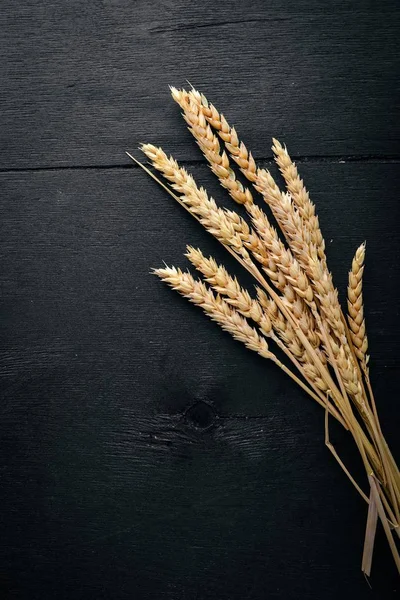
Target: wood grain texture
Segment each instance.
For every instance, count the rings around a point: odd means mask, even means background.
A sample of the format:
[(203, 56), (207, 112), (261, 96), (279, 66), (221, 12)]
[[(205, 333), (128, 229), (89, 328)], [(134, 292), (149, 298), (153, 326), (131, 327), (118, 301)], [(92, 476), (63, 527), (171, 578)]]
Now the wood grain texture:
[[(195, 598), (230, 600), (244, 597), (260, 600), (267, 597), (295, 599), (300, 598), (335, 598), (344, 590), (359, 598), (369, 591), (358, 571), (363, 536), (362, 503), (343, 482), (343, 474), (331, 465), (319, 437), (306, 435), (300, 422), (290, 431), (300, 444), (294, 448), (292, 438), (279, 433), (287, 424), (272, 419), (220, 419), (210, 431), (195, 430), (177, 416), (150, 416), (131, 403), (119, 402), (115, 396), (107, 404), (107, 394), (88, 394), (87, 381), (69, 380), (56, 386), (50, 406), (43, 396), (30, 407), (30, 418), (26, 418), (26, 398), (16, 394), (12, 408), (1, 422), (7, 427), (6, 448), (10, 453), (7, 470), (3, 470), (1, 495), (8, 490), (1, 502), (12, 508), (2, 527), (2, 546), (8, 550), (2, 558), (5, 598), (126, 598), (184, 600)], [(378, 539), (373, 598), (392, 597), (397, 584), (382, 537)]]
[(183, 85), (187, 79), (205, 92), (237, 127), (257, 157), (269, 157), (271, 135), (282, 138), (297, 156), (386, 156), (399, 155), (399, 114), (395, 99), (399, 92), (397, 44), (400, 21), (399, 4), (394, 0), (323, 3), (311, 0), (253, 0), (250, 6), (236, 1), (195, 3), (189, 0), (138, 1), (116, 0), (87, 3), (57, 0), (50, 3), (34, 0), (18, 3), (4, 0), (1, 13), (0, 78), (3, 83), (0, 90), (0, 126), (2, 145), (0, 168), (33, 168), (53, 166), (112, 165), (121, 164), (120, 148), (133, 149), (139, 141), (159, 142), (179, 158), (192, 159), (196, 156), (195, 148), (187, 144), (176, 105), (169, 99), (168, 84)]
[[(360, 572), (366, 509), (324, 445), (324, 413), (272, 365), (246, 350), (148, 272), (164, 261), (185, 267), (185, 243), (191, 243), (223, 260), (245, 286), (253, 283), (201, 227), (124, 156), (142, 141), (158, 143), (181, 160), (221, 203), (233, 206), (213, 179), (169, 95), (167, 84), (184, 85), (187, 78), (223, 110), (257, 156), (268, 164), (272, 134), (287, 143), (316, 202), (327, 244), (329, 263), (343, 297), (353, 253), (362, 240), (367, 240), (365, 283), (366, 318), (372, 358), (372, 376), (385, 434), (395, 454), (400, 457), (398, 396), (400, 331), (398, 285), (400, 276), (399, 203), (398, 35), (400, 10), (395, 0), (322, 3), (312, 0), (255, 0), (251, 3), (174, 0), (99, 0), (89, 3), (31, 0), (20, 3), (3, 0), (0, 15), (0, 307), (0, 598), (16, 600), (60, 599), (213, 600), (392, 598), (398, 594), (398, 580), (383, 536), (379, 530), (370, 590)], [(357, 479), (362, 480), (362, 469), (348, 434), (332, 422), (332, 442)]]
[[(136, 167), (118, 169), (21, 172), (0, 175), (2, 194), (2, 322), (2, 393), (0, 406), (2, 473), (2, 573), (5, 598), (126, 598), (182, 600), (191, 599), (335, 598), (345, 590), (360, 598), (368, 591), (359, 571), (366, 510), (323, 444), (323, 412), (268, 362), (244, 349), (198, 311), (149, 274), (149, 268), (166, 262), (185, 266), (184, 247), (187, 241), (219, 256), (249, 285), (250, 281), (201, 227)], [(373, 357), (373, 375), (385, 431), (394, 451), (398, 451), (398, 376), (399, 304), (392, 291), (399, 274), (399, 242), (397, 231), (399, 170), (396, 164), (331, 164), (325, 162), (300, 165), (317, 204), (328, 243), (329, 261), (342, 290), (353, 252), (360, 240), (367, 239), (366, 314)], [(398, 583), (383, 539), (379, 535), (371, 598), (393, 597)], [(332, 423), (333, 442), (359, 479), (363, 473), (347, 434)], [(214, 192), (219, 202), (230, 204), (226, 193), (218, 188), (205, 164), (190, 167), (196, 178)]]

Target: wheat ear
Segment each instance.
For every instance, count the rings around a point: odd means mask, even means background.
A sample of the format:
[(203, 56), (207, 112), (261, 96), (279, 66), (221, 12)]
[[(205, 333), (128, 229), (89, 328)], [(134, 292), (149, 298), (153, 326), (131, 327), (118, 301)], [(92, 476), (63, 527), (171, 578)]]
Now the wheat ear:
[(296, 206), (302, 218), (304, 226), (310, 233), (310, 240), (314, 245), (321, 260), (326, 262), (325, 249), (325, 242), (319, 224), (319, 220), (315, 213), (315, 205), (310, 199), (309, 194), (303, 182), (298, 173), (297, 167), (290, 157), (286, 147), (281, 144), (277, 139), (273, 138), (273, 144), (272, 149), (274, 153), (276, 162), (278, 165), (292, 199)]
[(368, 358), (366, 354), (368, 347), (368, 342), (366, 333), (363, 306), (362, 283), (365, 255), (365, 242), (358, 247), (352, 262), (352, 267), (349, 273), (348, 296), (348, 320), (350, 329), (350, 333), (356, 355), (364, 369), (366, 369)]

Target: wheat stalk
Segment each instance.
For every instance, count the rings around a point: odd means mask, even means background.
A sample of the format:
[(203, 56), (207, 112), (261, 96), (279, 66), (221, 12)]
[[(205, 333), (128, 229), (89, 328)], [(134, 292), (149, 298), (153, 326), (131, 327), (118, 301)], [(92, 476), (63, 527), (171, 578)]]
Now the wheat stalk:
[[(222, 114), (201, 94), (193, 89), (188, 92), (171, 88), (172, 96), (182, 108), (184, 118), (214, 173), (235, 202), (245, 208), (251, 220), (251, 226), (237, 212), (220, 208), (203, 187), (198, 187), (192, 176), (160, 148), (145, 143), (142, 148), (154, 166), (170, 183), (165, 185), (150, 171), (133, 158), (208, 230), (255, 277), (257, 284), (257, 298), (253, 298), (227, 270), (212, 257), (205, 257), (199, 249), (188, 246), (186, 256), (204, 278), (204, 282), (176, 268), (156, 269), (155, 273), (177, 291), (204, 310), (208, 316), (252, 350), (274, 362), (326, 411), (325, 432), (326, 445), (369, 507), (362, 568), (366, 574), (370, 573), (377, 515), (381, 519), (396, 565), (400, 564), (399, 555), (389, 528), (399, 533), (400, 515), (400, 475), (396, 464), (384, 439), (378, 417), (367, 365), (367, 342), (363, 309), (362, 286), (365, 246), (360, 246), (355, 255), (349, 275), (348, 300), (348, 328), (346, 323), (326, 260), (324, 241), (313, 203), (286, 148), (274, 138), (272, 149), (288, 191), (281, 191), (269, 171), (258, 168), (252, 155)], [(327, 413), (332, 414), (352, 435), (359, 451), (369, 479), (370, 493), (369, 499), (349, 472), (329, 440)], [(256, 203), (252, 192), (239, 181), (230, 162), (230, 158), (272, 210), (289, 248), (284, 243), (264, 212)], [(274, 346), (280, 349), (297, 370), (298, 375), (276, 356)], [(362, 418), (364, 426), (359, 422), (358, 413)]]

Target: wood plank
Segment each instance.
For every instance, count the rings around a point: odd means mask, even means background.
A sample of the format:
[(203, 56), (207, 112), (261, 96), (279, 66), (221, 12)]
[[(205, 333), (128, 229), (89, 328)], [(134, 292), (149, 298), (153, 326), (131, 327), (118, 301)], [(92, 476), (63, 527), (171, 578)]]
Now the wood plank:
[[(37, 390), (31, 401), (19, 393), (5, 410), (2, 402), (2, 456), (7, 455), (7, 467), (2, 469), (1, 500), (9, 515), (2, 525), (1, 563), (4, 598), (44, 598), (130, 598), (170, 600), (195, 598), (200, 589), (203, 600), (242, 598), (298, 598), (299, 589), (310, 599), (334, 600), (344, 588), (353, 597), (363, 597), (366, 584), (359, 571), (366, 509), (323, 445), (322, 431), (307, 432), (301, 423), (288, 427), (273, 418), (251, 419), (221, 419), (210, 430), (197, 430), (175, 415), (152, 416), (131, 400), (91, 390), (86, 380), (80, 388), (72, 378), (67, 378), (50, 391)], [(372, 598), (391, 598), (398, 580), (383, 540), (379, 537), (374, 568)]]
[[(73, 373), (87, 377), (103, 390), (160, 412), (180, 412), (197, 400), (210, 401), (221, 414), (269, 415), (285, 400), (296, 413), (317, 410), (275, 367), (232, 340), (195, 307), (161, 284), (149, 271), (164, 261), (185, 268), (188, 264), (183, 255), (186, 243), (201, 247), (206, 254), (213, 254), (239, 276), (242, 283), (252, 289), (253, 282), (210, 236), (162, 190), (138, 168), (94, 170), (71, 170), (2, 174), (2, 303), (5, 317), (1, 325), (5, 348), (2, 358), (3, 379), (10, 386), (42, 385), (43, 379), (50, 386)], [(340, 290), (345, 292), (348, 270), (356, 247), (366, 238), (368, 244), (365, 280), (365, 303), (374, 377), (378, 384), (382, 379), (382, 399), (387, 395), (384, 382), (387, 372), (399, 368), (399, 299), (393, 296), (393, 289), (399, 279), (399, 238), (397, 234), (399, 170), (397, 164), (313, 164), (302, 164), (302, 172), (317, 204), (328, 247), (330, 265)], [(233, 207), (225, 191), (218, 187), (207, 167), (196, 165), (191, 170), (199, 182), (205, 184), (219, 201)]]
[(5, 0), (2, 4), (2, 41), (0, 52), (1, 101), (0, 126), (2, 145), (0, 169), (79, 165), (116, 165), (124, 163), (123, 150), (135, 148), (140, 140), (161, 143), (179, 158), (198, 159), (197, 150), (185, 132), (177, 107), (169, 98), (167, 84), (182, 86), (187, 78), (208, 94), (235, 125), (257, 157), (269, 157), (271, 135), (282, 138), (297, 156), (399, 155), (399, 113), (394, 101), (399, 90), (396, 52), (400, 15), (396, 1), (322, 4), (316, 0), (277, 0), (272, 3), (253, 0), (250, 13), (246, 3), (217, 3), (206, 0), (198, 5), (188, 0), (160, 3), (155, 1), (91, 3), (83, 7), (81, 2), (56, 0), (50, 4), (29, 0), (21, 4)]
[[(172, 600), (253, 598), (300, 598), (335, 600), (344, 588), (355, 598), (362, 597), (366, 585), (359, 573), (366, 509), (324, 446), (323, 412), (267, 362), (242, 348), (196, 310), (149, 274), (149, 268), (166, 262), (184, 265), (184, 244), (189, 241), (224, 260), (248, 285), (249, 281), (206, 233), (138, 168), (92, 169), (4, 173), (0, 175), (2, 193), (1, 278), (2, 302), (0, 370), (2, 374), (0, 410), (2, 537), (0, 548), (1, 589), (5, 598), (130, 598)], [(361, 240), (368, 239), (366, 282), (367, 317), (373, 356), (373, 372), (384, 428), (394, 452), (398, 451), (398, 302), (391, 293), (399, 275), (398, 200), (398, 164), (349, 164), (305, 163), (301, 170), (316, 200), (328, 243), (330, 264), (342, 289), (353, 251)], [(378, 536), (371, 598), (391, 597), (398, 582), (384, 539)], [(347, 433), (331, 424), (333, 443), (360, 482), (363, 473)], [(203, 164), (190, 169), (223, 202), (230, 204)]]

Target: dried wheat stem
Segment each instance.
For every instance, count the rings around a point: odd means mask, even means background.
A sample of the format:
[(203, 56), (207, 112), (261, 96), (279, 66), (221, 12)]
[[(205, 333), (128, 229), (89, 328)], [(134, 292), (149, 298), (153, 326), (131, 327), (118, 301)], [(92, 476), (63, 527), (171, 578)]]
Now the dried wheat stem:
[[(379, 420), (376, 414), (376, 424), (379, 431), (382, 442), (384, 449), (384, 454), (388, 461), (389, 465), (389, 469), (393, 476), (394, 482), (396, 489), (400, 491), (400, 473), (396, 462), (388, 446), (384, 437), (381, 429)], [(371, 400), (374, 411), (376, 413), (376, 406), (373, 392), (368, 371), (366, 374), (366, 383), (367, 387)], [(400, 503), (400, 496), (399, 501)]]
[(371, 489), (370, 495), (366, 527), (366, 528), (361, 570), (369, 577), (371, 572), (372, 560), (373, 553), (378, 519), (378, 515), (374, 498), (374, 496)]
[(376, 480), (373, 474), (369, 474), (369, 480), (372, 494), (373, 494), (379, 516), (381, 520), (387, 539), (399, 573), (400, 573), (400, 556), (393, 538), (384, 509), (382, 505), (381, 498), (379, 492), (379, 484)]

